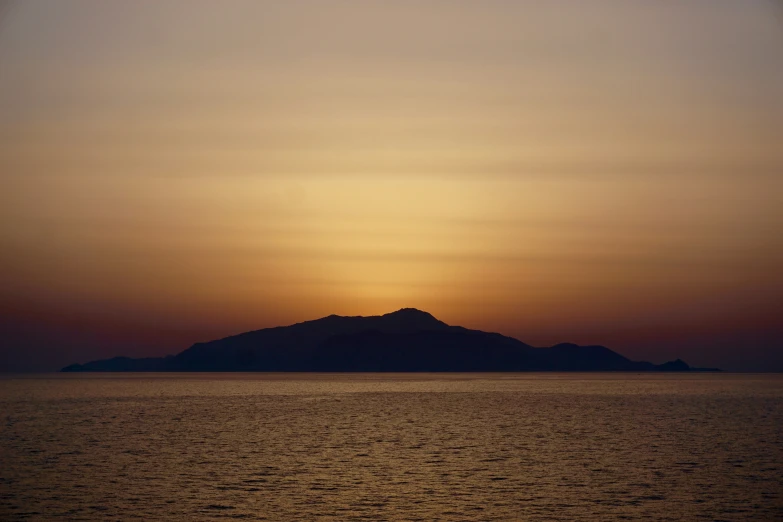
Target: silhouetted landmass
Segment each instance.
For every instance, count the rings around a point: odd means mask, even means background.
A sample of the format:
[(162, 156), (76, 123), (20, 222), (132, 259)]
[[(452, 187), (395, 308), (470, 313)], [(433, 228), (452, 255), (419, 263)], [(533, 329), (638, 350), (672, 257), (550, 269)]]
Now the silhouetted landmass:
[(278, 327), (249, 332), (214, 341), (196, 344), (175, 356), (135, 359), (123, 357), (71, 365), (61, 370), (65, 372), (95, 371), (116, 372), (200, 371), (205, 372), (259, 371), (278, 372), (451, 372), (586, 371), (697, 371), (713, 370), (692, 368), (679, 359), (660, 365), (633, 361), (603, 346), (580, 346), (573, 344), (560, 344), (547, 348), (535, 348), (511, 337), (448, 325), (425, 312), (414, 309), (404, 309), (382, 316), (360, 317), (330, 316), (285, 327)]

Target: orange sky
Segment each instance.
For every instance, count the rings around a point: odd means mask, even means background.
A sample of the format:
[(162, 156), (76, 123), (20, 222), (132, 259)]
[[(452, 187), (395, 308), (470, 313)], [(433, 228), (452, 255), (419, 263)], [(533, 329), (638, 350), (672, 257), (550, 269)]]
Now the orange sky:
[(42, 357), (55, 366), (100, 356), (174, 353), (195, 341), (332, 314), (377, 314), (408, 306), (421, 308), (452, 324), (499, 331), (536, 345), (565, 341), (604, 343), (631, 357), (659, 360), (679, 356), (691, 363), (745, 369), (783, 368), (778, 309), (783, 305), (783, 59), (783, 18), (770, 1), (604, 2), (420, 1), (161, 2), (37, 1), (9, 3), (0, 20), (0, 298), (8, 343), (3, 348), (6, 368), (45, 368)]

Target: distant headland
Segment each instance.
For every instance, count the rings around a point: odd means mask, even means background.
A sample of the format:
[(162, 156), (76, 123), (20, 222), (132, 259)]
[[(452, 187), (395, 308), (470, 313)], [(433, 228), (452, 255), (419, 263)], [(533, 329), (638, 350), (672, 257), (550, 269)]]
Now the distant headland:
[(693, 368), (680, 359), (657, 365), (647, 362), (633, 361), (603, 346), (582, 346), (566, 343), (546, 348), (533, 347), (511, 337), (446, 324), (426, 312), (411, 308), (405, 308), (382, 316), (350, 317), (333, 315), (288, 326), (263, 329), (208, 342), (195, 344), (179, 354), (160, 358), (138, 358), (120, 357), (67, 366), (62, 372), (232, 372), (236, 371), (283, 372), (443, 372), (610, 371), (658, 372), (720, 371), (716, 369)]

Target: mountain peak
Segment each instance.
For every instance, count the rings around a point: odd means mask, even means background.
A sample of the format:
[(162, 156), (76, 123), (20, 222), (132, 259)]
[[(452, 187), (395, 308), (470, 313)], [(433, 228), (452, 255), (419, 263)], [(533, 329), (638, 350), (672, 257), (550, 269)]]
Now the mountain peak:
[(393, 312), (388, 313), (383, 316), (391, 316), (424, 317), (435, 318), (430, 313), (415, 308), (405, 307)]
[(381, 316), (384, 321), (392, 322), (409, 327), (421, 329), (438, 328), (448, 326), (429, 313), (415, 308), (403, 308), (394, 312), (388, 313)]

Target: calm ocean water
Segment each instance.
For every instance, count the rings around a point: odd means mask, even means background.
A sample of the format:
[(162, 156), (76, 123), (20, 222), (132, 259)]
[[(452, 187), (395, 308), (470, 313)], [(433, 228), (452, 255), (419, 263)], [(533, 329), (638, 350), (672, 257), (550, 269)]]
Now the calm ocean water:
[(258, 520), (662, 520), (783, 520), (783, 375), (474, 374), (454, 375), (109, 374), (0, 376), (0, 519), (183, 519), (244, 518)]

